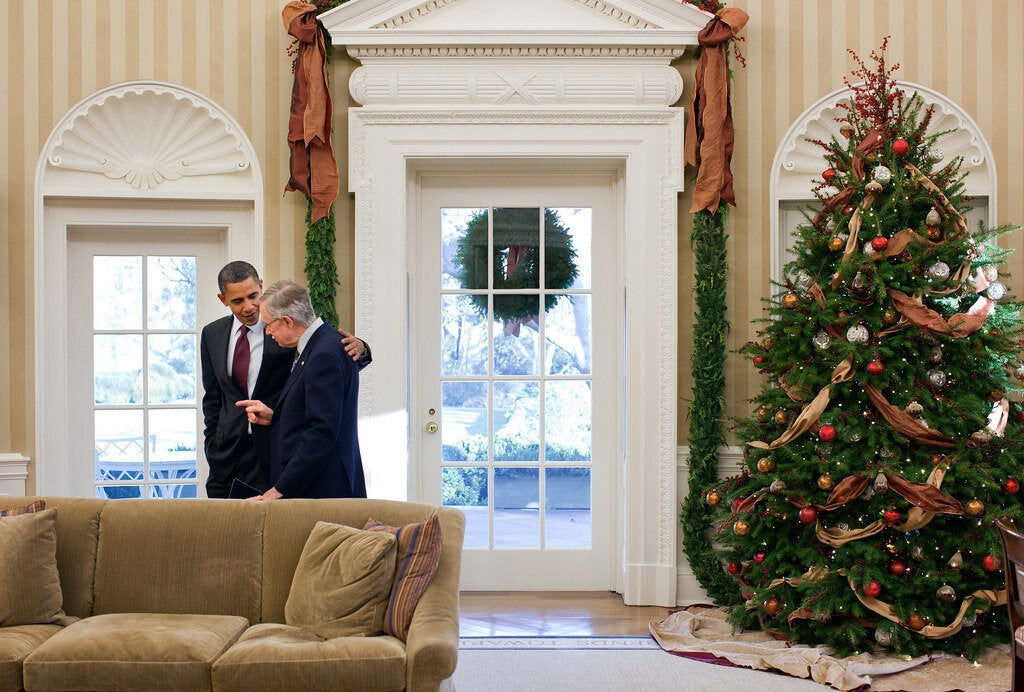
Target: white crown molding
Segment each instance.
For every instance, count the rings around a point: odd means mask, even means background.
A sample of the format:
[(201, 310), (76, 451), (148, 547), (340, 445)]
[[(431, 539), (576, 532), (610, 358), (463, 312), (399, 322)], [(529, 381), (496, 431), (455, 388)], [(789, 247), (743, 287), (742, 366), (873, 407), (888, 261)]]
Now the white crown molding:
[[(44, 151), (47, 166), (55, 171), (71, 171), (98, 175), (120, 183), (134, 191), (152, 191), (167, 182), (189, 177), (220, 176), (247, 172), (255, 165), (255, 158), (240, 127), (231, 117), (197, 93), (178, 86), (154, 82), (129, 82), (106, 89), (81, 102), (67, 114), (51, 135)], [(208, 183), (195, 183), (204, 188)]]

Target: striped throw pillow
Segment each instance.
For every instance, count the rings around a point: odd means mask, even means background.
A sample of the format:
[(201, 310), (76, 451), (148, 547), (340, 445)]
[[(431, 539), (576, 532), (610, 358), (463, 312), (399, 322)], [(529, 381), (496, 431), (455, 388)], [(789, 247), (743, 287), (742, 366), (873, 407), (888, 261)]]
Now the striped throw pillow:
[(442, 539), (440, 522), (435, 514), (425, 521), (397, 527), (370, 518), (364, 526), (364, 530), (389, 532), (396, 536), (398, 547), (395, 578), (384, 622), (384, 632), (405, 641), (418, 602), (437, 569), (441, 557)]
[(24, 506), (4, 509), (0, 509), (0, 517), (14, 516), (24, 514), (39, 512), (45, 509), (45, 501), (40, 499), (34, 501), (28, 505)]

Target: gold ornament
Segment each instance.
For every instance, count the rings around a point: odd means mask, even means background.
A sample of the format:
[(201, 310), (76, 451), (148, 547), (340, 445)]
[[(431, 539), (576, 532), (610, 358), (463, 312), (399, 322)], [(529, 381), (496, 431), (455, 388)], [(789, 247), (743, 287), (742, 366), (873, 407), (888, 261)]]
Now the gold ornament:
[(776, 597), (771, 597), (766, 600), (764, 604), (764, 609), (767, 615), (773, 615), (777, 613), (781, 607), (781, 601)]
[(907, 618), (906, 624), (911, 630), (918, 631), (924, 628), (926, 624), (925, 620), (918, 614), (916, 612)]
[(734, 525), (734, 533), (739, 536), (745, 536), (749, 533), (750, 529), (748, 522), (742, 520), (738, 520)]
[(774, 417), (776, 422), (781, 425), (785, 425), (788, 420), (788, 413), (784, 410), (780, 410), (776, 412)]
[(1001, 391), (991, 391), (989, 397), (992, 402), (998, 402), (1004, 398), (1005, 394)]
[(756, 416), (759, 422), (767, 422), (771, 418), (772, 414), (770, 409), (766, 407), (761, 407), (757, 412)]
[(817, 480), (817, 484), (820, 489), (825, 490), (830, 490), (834, 484), (833, 480), (829, 474), (822, 474)]
[(799, 297), (794, 293), (787, 293), (783, 298), (782, 303), (785, 308), (790, 309), (796, 308), (799, 304)]
[(828, 246), (831, 251), (836, 252), (840, 251), (844, 248), (846, 244), (845, 240), (837, 236), (830, 238)]
[(929, 226), (926, 233), (929, 240), (936, 241), (940, 240), (944, 234), (940, 226)]
[(762, 342), (762, 346), (765, 351), (769, 351), (773, 348), (774, 344), (774, 340), (770, 337), (765, 337)]
[(721, 501), (722, 497), (720, 492), (716, 490), (709, 491), (706, 496), (706, 501), (709, 505), (714, 506), (718, 505)]
[(771, 459), (766, 457), (761, 459), (757, 462), (757, 469), (762, 473), (770, 473), (774, 468), (774, 463)]
[(973, 499), (967, 503), (965, 509), (968, 514), (972, 516), (979, 516), (983, 514), (985, 510), (984, 504), (979, 499)]
[(886, 324), (894, 324), (898, 320), (898, 316), (895, 310), (888, 309), (883, 312), (883, 319)]

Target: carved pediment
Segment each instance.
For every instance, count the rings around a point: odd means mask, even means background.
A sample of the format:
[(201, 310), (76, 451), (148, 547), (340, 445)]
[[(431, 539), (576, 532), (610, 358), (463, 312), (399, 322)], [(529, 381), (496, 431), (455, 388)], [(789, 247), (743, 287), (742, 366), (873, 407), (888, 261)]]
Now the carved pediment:
[(590, 49), (631, 47), (635, 49), (675, 48), (680, 55), (687, 46), (697, 45), (697, 34), (712, 16), (678, 0), (541, 0), (351, 0), (319, 17), (336, 45), (345, 45), (356, 58), (392, 55), (395, 47), (412, 48), (438, 55), (438, 48), (451, 48), (455, 56), (508, 55), (501, 48), (545, 47), (555, 52), (526, 52), (530, 55), (552, 56), (569, 47)]

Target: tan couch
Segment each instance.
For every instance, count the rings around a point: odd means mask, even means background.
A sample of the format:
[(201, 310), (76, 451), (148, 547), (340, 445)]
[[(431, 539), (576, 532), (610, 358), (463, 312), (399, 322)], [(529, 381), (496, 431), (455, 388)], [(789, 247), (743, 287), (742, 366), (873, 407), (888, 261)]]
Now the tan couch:
[[(436, 690), (449, 685), (457, 660), (459, 624), (458, 586), (465, 519), (459, 511), (422, 504), (375, 500), (285, 500), (263, 503), (228, 500), (115, 500), (45, 497), (46, 509), (56, 508), (56, 553), (66, 624), (34, 624), (0, 627), (0, 690), (94, 690)], [(406, 642), (388, 635), (323, 638), (307, 629), (286, 624), (285, 608), (296, 567), (310, 533), (319, 520), (362, 529), (369, 517), (394, 526), (423, 521), (436, 512), (442, 527), (443, 547), (439, 567), (416, 608)], [(1, 498), (4, 507), (26, 504), (35, 498)]]

